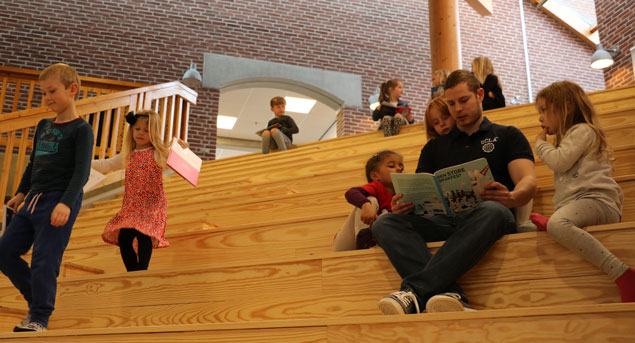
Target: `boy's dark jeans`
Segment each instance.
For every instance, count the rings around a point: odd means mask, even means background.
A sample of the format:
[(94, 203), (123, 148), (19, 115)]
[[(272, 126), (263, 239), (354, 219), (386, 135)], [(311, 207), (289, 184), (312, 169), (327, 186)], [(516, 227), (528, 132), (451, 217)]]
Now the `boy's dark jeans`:
[[(486, 200), (473, 210), (460, 213), (453, 217), (443, 216), (426, 217), (404, 214), (387, 214), (380, 217), (372, 226), (373, 235), (378, 243), (383, 249), (394, 267), (403, 279), (401, 289), (410, 289), (417, 295), (420, 307), (424, 308), (427, 301), (432, 296), (445, 292), (459, 293), (465, 302), (467, 299), (461, 289), (456, 283), (457, 279), (477, 264), (489, 249), (502, 235), (516, 232), (515, 218), (509, 209), (498, 203)], [(429, 252), (426, 243), (446, 240), (445, 244), (433, 255)]]
[[(32, 321), (37, 322), (47, 327), (49, 318), (54, 309), (57, 285), (57, 281), (63, 254), (68, 244), (72, 228), (81, 206), (83, 194), (79, 195), (72, 208), (67, 222), (64, 226), (55, 227), (50, 224), (52, 211), (59, 202), (64, 192), (60, 191), (53, 191), (42, 193), (30, 193), (26, 198), (24, 204), (13, 218), (5, 233), (0, 239), (0, 270), (7, 276), (28, 302)], [(32, 245), (33, 249), (30, 267), (21, 257), (28, 252)]]

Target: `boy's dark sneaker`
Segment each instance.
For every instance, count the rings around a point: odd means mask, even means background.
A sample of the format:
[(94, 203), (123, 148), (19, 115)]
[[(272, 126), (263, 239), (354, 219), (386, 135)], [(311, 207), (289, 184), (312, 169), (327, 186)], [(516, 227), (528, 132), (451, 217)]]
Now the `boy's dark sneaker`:
[(394, 292), (384, 297), (378, 302), (378, 306), (381, 312), (386, 315), (401, 314), (407, 314), (420, 313), (419, 306), (416, 296), (411, 290), (405, 290), (401, 291)]
[(426, 304), (426, 312), (429, 313), (451, 312), (472, 311), (477, 311), (468, 304), (462, 300), (462, 296), (457, 293), (453, 293), (449, 292), (436, 295), (430, 298)]
[(30, 322), (30, 323), (22, 328), (18, 328), (18, 326), (14, 327), (14, 332), (42, 332), (47, 331), (47, 328), (45, 327), (41, 324), (37, 322)]

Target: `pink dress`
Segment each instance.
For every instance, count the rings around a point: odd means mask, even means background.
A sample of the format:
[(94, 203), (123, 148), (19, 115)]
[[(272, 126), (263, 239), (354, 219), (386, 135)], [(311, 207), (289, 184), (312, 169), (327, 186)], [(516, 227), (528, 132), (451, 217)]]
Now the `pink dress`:
[(165, 234), (167, 219), (167, 200), (163, 188), (162, 170), (155, 160), (155, 148), (151, 148), (143, 150), (130, 152), (125, 174), (125, 191), (121, 210), (109, 221), (102, 235), (103, 240), (107, 243), (118, 245), (118, 238), (120, 229), (127, 228), (132, 228), (150, 237), (153, 243), (153, 248), (161, 248), (169, 246), (169, 242), (165, 239)]

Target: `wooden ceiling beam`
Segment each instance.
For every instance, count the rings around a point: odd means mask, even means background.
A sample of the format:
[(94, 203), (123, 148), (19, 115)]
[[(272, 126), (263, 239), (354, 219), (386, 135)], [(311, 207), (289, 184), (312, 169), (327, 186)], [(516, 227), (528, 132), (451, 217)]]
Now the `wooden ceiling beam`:
[(488, 16), (492, 15), (493, 11), (493, 9), (492, 0), (466, 0), (467, 3), (482, 16)]

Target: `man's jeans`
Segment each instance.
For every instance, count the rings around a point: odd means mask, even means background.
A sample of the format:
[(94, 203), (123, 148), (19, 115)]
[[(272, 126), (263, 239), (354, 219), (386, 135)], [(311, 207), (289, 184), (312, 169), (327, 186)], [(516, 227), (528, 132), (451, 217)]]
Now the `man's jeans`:
[[(505, 234), (514, 233), (516, 229), (515, 218), (509, 209), (498, 203), (491, 201), (485, 201), (472, 210), (456, 214), (454, 217), (443, 216), (425, 217), (406, 214), (387, 214), (379, 218), (372, 226), (372, 232), (378, 244), (382, 247), (392, 264), (403, 279), (401, 289), (410, 289), (417, 295), (421, 308), (425, 307), (427, 300), (434, 295), (446, 292), (455, 292), (460, 294), (467, 303), (467, 299), (462, 290), (456, 283), (457, 279), (477, 264), (495, 242)], [(433, 255), (429, 252), (426, 243), (446, 240), (445, 244)]]

